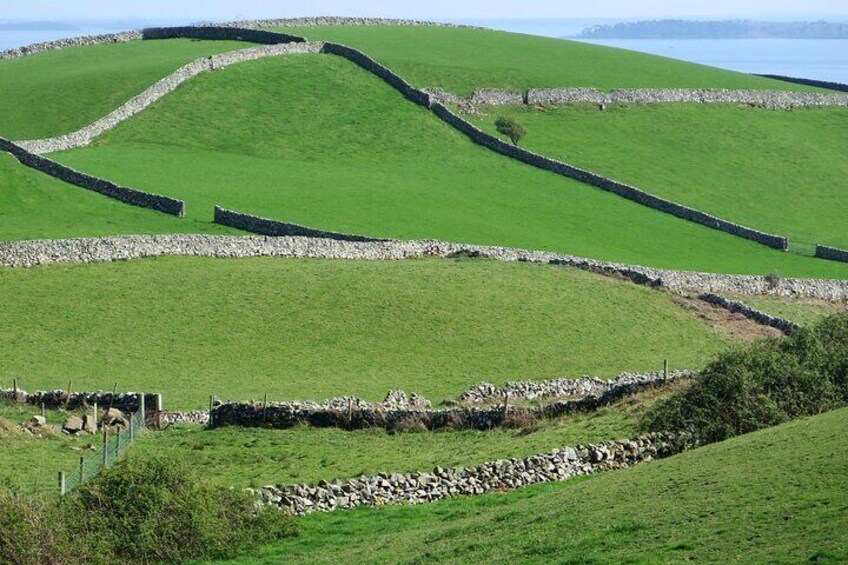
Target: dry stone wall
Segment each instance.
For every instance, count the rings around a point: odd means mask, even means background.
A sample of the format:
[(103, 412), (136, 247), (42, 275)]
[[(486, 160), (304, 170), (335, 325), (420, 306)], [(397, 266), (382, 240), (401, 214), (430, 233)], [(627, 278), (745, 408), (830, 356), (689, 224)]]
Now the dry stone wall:
[(708, 303), (725, 309), (731, 312), (738, 313), (763, 325), (773, 327), (789, 335), (800, 327), (793, 322), (755, 309), (741, 302), (728, 299), (713, 293), (703, 293), (698, 297), (702, 300)]
[(205, 26), (166, 27), (146, 28), (142, 30), (142, 39), (149, 40), (181, 38), (186, 38), (206, 40), (226, 40), (243, 41), (264, 44), (273, 44), (299, 42), (306, 42), (303, 37), (281, 33), (270, 32), (239, 26), (230, 26), (211, 25)]
[(272, 56), (300, 54), (312, 54), (320, 52), (323, 46), (323, 42), (301, 42), (297, 43), (279, 43), (244, 49), (197, 59), (187, 64), (160, 80), (107, 115), (75, 132), (51, 138), (15, 142), (21, 147), (34, 154), (45, 154), (88, 145), (92, 140), (148, 107), (155, 102), (173, 91), (184, 82), (202, 73), (219, 69), (234, 64)]
[(483, 29), (473, 26), (439, 22), (403, 19), (357, 17), (320, 16), (318, 17), (307, 17), (272, 19), (243, 20), (213, 25), (224, 26), (235, 26), (245, 28), (305, 27), (332, 26), (370, 26), (381, 25), (404, 26), (419, 26), (442, 27), (477, 29)]
[(825, 246), (817, 244), (815, 252), (816, 257), (835, 261), (848, 262), (848, 250)]
[[(515, 393), (520, 396), (499, 399), (501, 403), (483, 407), (474, 406), (473, 402), (491, 402), (494, 398), (485, 394), (490, 390), (484, 385), (466, 392), (459, 398), (469, 404), (464, 406), (431, 409), (429, 401), (413, 394), (409, 400), (401, 391), (392, 391), (383, 403), (371, 403), (355, 398), (338, 398), (319, 403), (308, 401), (296, 401), (273, 403), (243, 402), (229, 402), (216, 405), (210, 413), (209, 426), (228, 426), (259, 427), (286, 429), (301, 425), (347, 429), (383, 429), (390, 431), (417, 429), (432, 431), (444, 429), (455, 430), (467, 429), (482, 430), (514, 426), (520, 422), (531, 422), (546, 418), (555, 418), (575, 412), (592, 411), (614, 402), (623, 397), (647, 389), (666, 385), (680, 378), (690, 377), (691, 372), (671, 374), (667, 380), (662, 374), (631, 375), (614, 381), (597, 381), (583, 394), (572, 398), (529, 407), (509, 405), (509, 401), (540, 399), (545, 393), (556, 394), (566, 387), (560, 383), (543, 382), (537, 385), (525, 383)], [(580, 385), (576, 385), (568, 396), (574, 396)]]
[(274, 506), (292, 515), (302, 515), (314, 512), (327, 512), (364, 506), (377, 506), (401, 504), (410, 505), (426, 503), (461, 496), (476, 495), (519, 488), (534, 484), (567, 480), (573, 477), (629, 467), (636, 464), (670, 456), (694, 446), (692, 440), (684, 434), (650, 434), (630, 440), (616, 441), (562, 448), (528, 457), (486, 462), (478, 466), (451, 468), (436, 467), (432, 472), (414, 473), (385, 473), (342, 481), (321, 481), (316, 484), (269, 486), (249, 490), (256, 496), (258, 505)]
[(583, 103), (606, 104), (652, 104), (675, 103), (697, 103), (702, 104), (723, 103), (741, 104), (771, 109), (788, 109), (806, 107), (848, 106), (848, 94), (838, 94), (761, 90), (693, 89), (614, 89), (607, 92), (602, 92), (594, 88), (583, 87), (567, 88), (530, 89), (525, 91), (515, 91), (495, 89), (481, 89), (474, 92), (468, 102), (474, 105), (498, 106), (505, 105), (550, 105)]
[[(36, 406), (43, 405), (47, 408), (56, 408), (60, 407), (73, 410), (94, 405), (95, 403), (102, 407), (112, 407), (124, 411), (134, 412), (140, 407), (139, 398), (141, 393), (131, 392), (120, 392), (114, 393), (106, 391), (82, 392), (70, 392), (60, 389), (49, 391), (42, 391), (28, 392), (21, 389), (10, 388), (8, 389), (0, 388), (0, 400)], [(145, 405), (148, 410), (161, 409), (161, 395), (157, 393), (144, 393)]]
[(760, 74), (759, 76), (792, 83), (845, 92), (848, 92), (848, 84), (841, 83), (800, 78), (769, 74)]
[(608, 262), (549, 252), (500, 247), (459, 244), (429, 240), (353, 242), (324, 238), (202, 235), (174, 234), (160, 235), (0, 242), (0, 267), (25, 267), (61, 263), (84, 263), (125, 260), (165, 256), (184, 256), (230, 258), (265, 257), (359, 260), (400, 260), (414, 258), (453, 258), (463, 256), (477, 257), (503, 261), (518, 261), (569, 266), (601, 274), (627, 278), (639, 284), (689, 291), (807, 297), (835, 301), (848, 301), (848, 280), (773, 278), (753, 275), (729, 275), (662, 269)]
[(44, 42), (7, 50), (0, 52), (0, 60), (12, 59), (53, 50), (94, 45), (119, 43), (142, 39), (142, 35), (141, 31), (129, 31), (119, 33), (85, 36), (70, 38), (65, 38), (52, 41)]
[(306, 227), (296, 224), (261, 218), (256, 216), (227, 210), (215, 205), (214, 218), (215, 223), (258, 234), (277, 237), (286, 236), (294, 236), (332, 239), (341, 241), (366, 242), (387, 241), (387, 240), (320, 230)]
[(4, 139), (0, 138), (0, 150), (10, 153), (22, 164), (73, 185), (96, 192), (127, 204), (150, 209), (180, 217), (185, 216), (185, 206), (183, 201), (165, 196), (149, 193), (126, 187), (80, 172), (42, 156), (36, 155), (13, 143)]

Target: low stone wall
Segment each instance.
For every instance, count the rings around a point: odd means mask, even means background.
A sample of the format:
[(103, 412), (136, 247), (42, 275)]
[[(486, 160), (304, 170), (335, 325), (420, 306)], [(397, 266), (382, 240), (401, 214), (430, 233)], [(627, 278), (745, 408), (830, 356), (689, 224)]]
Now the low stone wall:
[(44, 157), (36, 155), (9, 141), (0, 138), (0, 150), (10, 153), (22, 164), (68, 183), (109, 197), (127, 204), (150, 209), (180, 217), (185, 217), (185, 206), (183, 201), (122, 186), (78, 171)]
[(306, 227), (296, 224), (261, 218), (256, 216), (232, 211), (215, 206), (214, 213), (214, 223), (258, 234), (277, 237), (286, 236), (291, 236), (334, 239), (339, 241), (368, 242), (387, 241), (387, 240), (320, 230)]
[[(21, 389), (8, 389), (0, 388), (0, 400), (38, 406), (43, 404), (47, 408), (65, 408), (73, 410), (90, 406), (96, 403), (103, 408), (111, 406), (120, 410), (133, 412), (138, 410), (140, 393), (132, 392), (122, 392), (114, 393), (106, 391), (82, 392), (73, 392), (69, 395), (67, 391), (61, 390), (27, 392)], [(144, 393), (146, 410), (157, 410), (162, 408), (161, 394), (156, 393)]]
[(718, 218), (709, 214), (676, 203), (602, 176), (529, 151), (506, 142), (485, 132), (452, 112), (440, 103), (434, 103), (431, 107), (441, 119), (466, 135), (473, 141), (496, 152), (541, 169), (580, 181), (656, 210), (720, 231), (751, 240), (766, 246), (781, 250), (788, 249), (788, 241), (786, 237), (770, 234)]
[(549, 252), (533, 251), (502, 247), (469, 245), (427, 240), (353, 242), (322, 238), (171, 234), (162, 235), (0, 242), (0, 267), (28, 267), (48, 264), (101, 262), (167, 256), (182, 256), (232, 258), (265, 257), (359, 260), (400, 260), (412, 258), (450, 258), (468, 256), (504, 261), (517, 261), (569, 266), (605, 275), (627, 278), (638, 284), (690, 291), (743, 294), (765, 294), (815, 298), (834, 301), (848, 301), (848, 280), (781, 278), (775, 281), (769, 277), (750, 275), (729, 275), (662, 269), (608, 262)]
[[(666, 385), (687, 375), (677, 374), (666, 379), (660, 373), (633, 377), (589, 388), (588, 392), (579, 397), (530, 407), (512, 406), (501, 398), (502, 404), (483, 407), (468, 406), (431, 409), (429, 401), (414, 394), (409, 401), (402, 392), (392, 391), (383, 403), (371, 403), (355, 398), (330, 399), (324, 402), (296, 401), (273, 403), (223, 403), (213, 407), (208, 424), (213, 427), (228, 426), (259, 427), (286, 429), (301, 425), (347, 429), (384, 429), (391, 432), (412, 429), (429, 430), (488, 430), (500, 427), (516, 427), (545, 418), (555, 418), (575, 412), (592, 411), (614, 402), (623, 397), (647, 389)], [(484, 387), (478, 392), (463, 395), (467, 400), (473, 395), (481, 401), (490, 401), (491, 397), (482, 396), (488, 391)], [(541, 397), (530, 393), (529, 385), (523, 392), (528, 396), (508, 400), (535, 399)]]
[(246, 28), (304, 27), (333, 26), (371, 26), (380, 25), (403, 26), (420, 26), (483, 29), (475, 26), (439, 22), (402, 19), (359, 17), (317, 16), (319, 17), (312, 17), (244, 20), (210, 25), (227, 26), (236, 26)]
[(816, 245), (815, 254), (816, 257), (835, 261), (848, 262), (848, 250), (820, 245)]
[(763, 325), (773, 327), (789, 335), (800, 327), (795, 323), (752, 308), (741, 302), (728, 299), (724, 297), (711, 293), (703, 293), (698, 297), (702, 300), (708, 303), (725, 309), (731, 312), (738, 313)]
[(476, 90), (468, 101), (474, 105), (498, 106), (503, 105), (549, 105), (583, 103), (606, 104), (651, 104), (674, 103), (698, 103), (702, 104), (723, 103), (742, 104), (770, 109), (787, 109), (805, 107), (848, 106), (848, 94), (835, 94), (783, 91), (758, 90), (698, 89), (614, 89), (607, 92), (602, 92), (594, 88), (578, 87), (576, 88), (560, 88), (530, 89), (522, 92), (496, 89), (484, 89)]
[(119, 43), (141, 39), (142, 35), (140, 31), (130, 31), (119, 33), (85, 36), (70, 38), (66, 38), (45, 42), (33, 44), (27, 46), (0, 51), (0, 60), (12, 59), (53, 50), (103, 44)]
[(536, 381), (509, 381), (502, 388), (487, 382), (482, 382), (462, 392), (457, 399), (459, 403), (487, 403), (502, 402), (505, 398), (513, 400), (535, 401), (547, 398), (595, 395), (600, 396), (614, 389), (629, 390), (643, 385), (652, 386), (658, 383), (665, 384), (681, 379), (694, 377), (696, 373), (690, 370), (671, 371), (666, 379), (664, 374), (659, 372), (641, 373), (623, 372), (611, 380), (607, 380), (586, 376), (576, 379), (556, 379)]
[(451, 468), (436, 467), (432, 472), (379, 474), (342, 481), (320, 481), (317, 485), (309, 484), (270, 486), (248, 490), (257, 497), (257, 504), (275, 506), (290, 514), (295, 515), (355, 508), (359, 506), (414, 505), (463, 496), (515, 489), (534, 484), (567, 480), (573, 477), (629, 467), (636, 464), (677, 454), (695, 445), (687, 435), (649, 434), (630, 440), (616, 441), (562, 448), (528, 457), (486, 462), (478, 466)]
[(160, 80), (107, 115), (72, 133), (46, 139), (17, 141), (17, 145), (34, 154), (46, 154), (87, 145), (95, 138), (142, 111), (166, 95), (174, 91), (178, 86), (201, 73), (221, 69), (229, 65), (271, 56), (319, 53), (323, 46), (322, 42), (279, 43), (248, 48), (197, 59), (187, 64)]
[(759, 76), (792, 83), (822, 88), (844, 92), (848, 92), (848, 84), (810, 79), (800, 78), (769, 74), (760, 74)]
[(307, 41), (302, 37), (280, 33), (264, 31), (240, 26), (231, 26), (210, 25), (202, 26), (166, 27), (146, 28), (141, 31), (142, 39), (149, 40), (180, 38), (186, 38), (206, 40), (222, 40), (243, 41), (264, 44), (272, 44), (302, 42)]

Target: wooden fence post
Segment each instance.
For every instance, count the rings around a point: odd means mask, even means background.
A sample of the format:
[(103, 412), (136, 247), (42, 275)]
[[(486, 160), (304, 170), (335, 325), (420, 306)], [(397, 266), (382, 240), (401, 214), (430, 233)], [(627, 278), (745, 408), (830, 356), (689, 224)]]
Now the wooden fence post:
[(79, 462), (79, 484), (82, 484), (84, 479), (84, 473), (85, 457), (81, 456), (80, 455)]
[(17, 402), (18, 392), (18, 379), (14, 377), (13, 382), (13, 391), (14, 401)]
[(59, 471), (58, 474), (58, 483), (61, 497), (62, 495), (63, 497), (66, 491), (66, 486), (65, 475), (64, 471)]
[(141, 424), (142, 428), (146, 427), (146, 414), (145, 393), (139, 393), (139, 407), (138, 409), (140, 413), (141, 419)]
[(348, 428), (352, 428), (352, 420), (353, 402), (352, 398), (348, 398), (348, 411), (347, 415), (348, 423)]
[(41, 404), (41, 416), (46, 419), (46, 411), (45, 404), (43, 401)]
[(208, 422), (207, 426), (212, 427), (214, 422), (213, 421), (213, 411), (214, 395), (210, 395), (209, 400), (209, 407)]
[(108, 429), (104, 424), (103, 433), (103, 460), (102, 464), (105, 469), (108, 465)]
[(668, 381), (669, 377), (669, 364), (668, 359), (664, 359), (663, 370), (663, 381), (665, 385)]
[(267, 393), (264, 394), (263, 407), (263, 426), (266, 422), (267, 418)]

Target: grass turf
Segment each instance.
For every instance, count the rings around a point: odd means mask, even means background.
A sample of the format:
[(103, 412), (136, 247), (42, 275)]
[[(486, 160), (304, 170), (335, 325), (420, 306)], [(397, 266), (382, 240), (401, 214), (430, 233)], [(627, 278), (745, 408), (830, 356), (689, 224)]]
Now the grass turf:
[(575, 377), (585, 373), (608, 377), (625, 370), (657, 370), (666, 357), (678, 368), (696, 368), (730, 341), (674, 302), (669, 294), (568, 268), (474, 260), (416, 260), (400, 262), (363, 262), (322, 260), (161, 258), (131, 262), (0, 270), (0, 295), (16, 297), (0, 309), (0, 362), (6, 382), (17, 376), (22, 389), (56, 389), (72, 381), (74, 390), (118, 389), (163, 392), (166, 409), (203, 408), (211, 393), (223, 398), (315, 399), (346, 394), (379, 401), (391, 387), (415, 391), (437, 402), (481, 381)]
[(0, 62), (0, 132), (0, 136), (12, 139), (28, 139), (53, 136), (72, 132), (107, 114), (160, 79), (192, 60), (200, 57), (251, 46), (243, 42), (227, 41), (200, 41), (184, 39), (140, 41), (62, 49)]
[(652, 193), (741, 224), (790, 237), (790, 243), (824, 243), (848, 248), (848, 233), (846, 229), (848, 161), (842, 149), (848, 145), (848, 108), (814, 108), (779, 111), (749, 108), (732, 105), (666, 104), (662, 105), (611, 106), (601, 113), (595, 105), (558, 106), (549, 108), (507, 107), (486, 109), (487, 116), (471, 119), (495, 135), (494, 121), (501, 116), (513, 116), (525, 125), (528, 132), (521, 146), (634, 185)]
[(390, 435), (381, 430), (367, 431), (349, 431), (303, 427), (289, 430), (271, 430), (248, 428), (221, 428), (210, 430), (186, 424), (162, 432), (146, 434), (133, 449), (131, 457), (140, 459), (157, 454), (171, 454), (188, 458), (205, 478), (218, 485), (240, 487), (339, 479), (383, 472), (410, 472), (431, 470), (434, 466), (457, 466), (478, 464), (482, 461), (531, 455), (563, 446), (628, 437), (638, 434), (638, 418), (655, 399), (668, 393), (659, 391), (647, 391), (590, 414), (579, 414), (552, 421), (542, 421), (537, 426), (522, 430), (495, 429), (490, 431), (410, 432)]
[(43, 239), (78, 237), (90, 237), (123, 234), (187, 233), (202, 231), (213, 233), (243, 233), (191, 217), (181, 219), (157, 212), (127, 205), (95, 193), (63, 182), (19, 164), (11, 155), (0, 152), (0, 240)]
[(646, 54), (577, 42), (497, 31), (437, 27), (383, 26), (323, 26), (314, 28), (285, 28), (281, 29), (315, 40), (331, 40), (357, 48), (394, 70), (418, 87), (440, 87), (460, 95), (470, 95), (474, 89), (486, 87), (519, 89), (546, 87), (590, 86), (602, 89), (633, 87), (672, 88), (733, 88), (811, 90), (804, 87), (721, 69)]
[(470, 562), (585, 563), (728, 562), (763, 563), (836, 563), (848, 560), (848, 450), (843, 439), (848, 430), (848, 408), (746, 435), (638, 467), (560, 484), (543, 485), (505, 494), (492, 494), (413, 507), (388, 507), (310, 516), (300, 520), (301, 536), (269, 546), (249, 563), (301, 562), (306, 563), (466, 563)]
[(190, 214), (211, 216), (212, 204), (325, 229), (401, 239), (430, 238), (561, 251), (589, 257), (672, 268), (741, 273), (848, 278), (848, 265), (783, 253), (655, 211), (594, 188), (496, 155), (455, 132), (427, 111), (411, 104), (381, 81), (339, 57), (302, 55), (254, 61), (196, 78), (165, 99), (105, 135), (91, 146), (57, 154), (58, 161), (127, 185), (185, 198)]
[(738, 300), (754, 308), (776, 316), (784, 318), (803, 326), (812, 325), (829, 315), (848, 310), (848, 305), (844, 302), (830, 302), (812, 299), (744, 295), (734, 297)]

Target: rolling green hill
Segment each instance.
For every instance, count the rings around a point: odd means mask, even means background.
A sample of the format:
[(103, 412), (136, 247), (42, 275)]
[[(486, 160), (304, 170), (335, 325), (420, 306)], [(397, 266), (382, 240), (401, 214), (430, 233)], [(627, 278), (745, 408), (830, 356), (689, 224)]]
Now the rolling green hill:
[(559, 251), (589, 257), (670, 268), (758, 274), (776, 271), (782, 276), (848, 277), (848, 265), (787, 254), (661, 213), (569, 179), (529, 167), (479, 147), (423, 109), (411, 104), (386, 84), (343, 59), (325, 55), (302, 55), (254, 61), (200, 76), (100, 138), (92, 146), (55, 154), (56, 159), (79, 169), (130, 186), (185, 199), (190, 215), (210, 217), (214, 205), (334, 231), (403, 239), (429, 238)]
[(247, 43), (230, 41), (198, 41), (183, 39), (139, 41), (62, 49), (0, 62), (0, 135), (9, 139), (29, 139), (54, 136), (71, 132), (103, 116), (181, 66), (200, 57), (251, 46)]
[(78, 237), (95, 237), (122, 234), (187, 233), (201, 232), (220, 233), (243, 233), (191, 217), (180, 219), (164, 214), (127, 205), (87, 190), (63, 182), (19, 164), (11, 155), (0, 152), (0, 240), (47, 239)]
[(842, 149), (848, 145), (848, 108), (814, 108), (779, 111), (747, 108), (731, 105), (667, 104), (659, 105), (612, 106), (600, 113), (595, 105), (562, 106), (540, 109), (524, 107), (487, 108), (485, 116), (471, 120), (495, 135), (494, 120), (500, 116), (513, 116), (524, 124), (528, 132), (522, 147), (642, 188), (654, 194), (763, 231), (789, 236), (790, 242), (848, 247), (848, 232), (845, 220), (848, 215), (848, 162)]
[(661, 88), (731, 88), (811, 90), (805, 87), (681, 61), (623, 50), (577, 42), (488, 30), (437, 27), (383, 26), (324, 26), (312, 28), (282, 28), (278, 30), (306, 37), (311, 40), (331, 40), (360, 49), (395, 71), (419, 88), (439, 87), (466, 97), (475, 89), (488, 87), (521, 89), (547, 87), (589, 86), (601, 89), (646, 87)]
[(673, 301), (672, 295), (572, 269), (514, 263), (438, 260), (370, 262), (319, 260), (166, 258), (131, 262), (0, 270), (0, 295), (17, 297), (0, 309), (0, 364), (6, 384), (15, 376), (27, 390), (63, 387), (72, 380), (74, 390), (120, 389), (162, 392), (169, 410), (205, 407), (211, 394), (243, 401), (252, 398), (321, 400), (346, 394), (380, 401), (391, 387), (419, 393), (437, 402), (485, 379), (498, 384), (508, 380), (553, 378), (587, 373), (608, 377), (625, 370), (658, 370), (666, 357), (678, 368), (696, 368), (730, 341)]
[(301, 535), (265, 549), (262, 558), (251, 557), (241, 563), (275, 563), (281, 560), (308, 563), (466, 563), (470, 562), (653, 563), (661, 562), (838, 563), (848, 560), (848, 450), (843, 439), (848, 430), (848, 408), (746, 435), (626, 470), (504, 494), (492, 494), (413, 507), (390, 507), (310, 516), (301, 520)]

